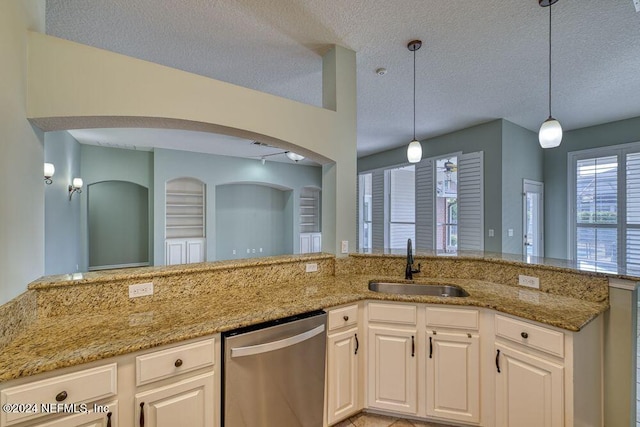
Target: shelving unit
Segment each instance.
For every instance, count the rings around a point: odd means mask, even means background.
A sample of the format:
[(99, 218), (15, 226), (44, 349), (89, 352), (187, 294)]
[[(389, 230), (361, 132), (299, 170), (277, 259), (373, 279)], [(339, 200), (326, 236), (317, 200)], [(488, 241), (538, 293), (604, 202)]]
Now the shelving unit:
[(320, 213), (320, 189), (306, 187), (301, 190), (299, 201), (300, 201), (299, 207), (300, 243), (300, 253), (321, 252), (321, 235), (320, 231), (321, 226)]
[(320, 191), (313, 188), (304, 188), (301, 190), (300, 201), (300, 211), (299, 215), (300, 219), (300, 233), (315, 233), (320, 232)]
[(196, 179), (190, 178), (177, 178), (166, 183), (166, 211), (165, 236), (167, 239), (182, 238), (205, 238), (205, 188), (204, 183)]
[(194, 178), (183, 177), (167, 181), (165, 191), (165, 261), (166, 265), (200, 262), (205, 261), (205, 238), (206, 234), (205, 219), (205, 184), (201, 181)]

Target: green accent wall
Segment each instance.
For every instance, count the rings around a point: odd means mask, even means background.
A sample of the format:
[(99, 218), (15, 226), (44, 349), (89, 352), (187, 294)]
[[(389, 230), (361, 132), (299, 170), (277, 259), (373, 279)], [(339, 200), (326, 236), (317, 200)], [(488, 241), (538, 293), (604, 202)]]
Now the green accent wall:
[[(502, 252), (502, 243), (500, 231), (502, 227), (502, 144), (503, 120), (497, 120), (421, 141), (423, 149), (423, 159), (458, 152), (468, 153), (482, 151), (484, 152), (484, 202), (485, 250), (492, 252)], [(364, 157), (358, 159), (358, 173), (372, 170), (406, 164), (406, 144), (401, 147)], [(495, 229), (495, 237), (489, 237), (488, 229)]]
[(556, 148), (544, 150), (545, 211), (545, 257), (568, 259), (568, 189), (568, 153), (576, 151), (640, 141), (640, 117), (628, 119), (579, 129), (564, 133), (561, 145)]
[[(523, 249), (523, 180), (526, 179), (543, 182), (543, 150), (539, 144), (537, 134), (505, 120), (502, 120), (502, 188), (501, 192), (502, 198), (502, 227), (499, 231), (502, 239), (502, 253), (523, 254)], [(513, 236), (508, 235), (508, 229), (513, 229)], [(492, 191), (485, 187), (485, 192)]]

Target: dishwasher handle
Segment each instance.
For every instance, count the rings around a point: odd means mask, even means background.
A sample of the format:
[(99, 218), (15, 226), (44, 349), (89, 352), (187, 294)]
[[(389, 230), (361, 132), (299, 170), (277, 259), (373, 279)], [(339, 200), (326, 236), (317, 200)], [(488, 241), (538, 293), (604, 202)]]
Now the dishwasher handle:
[(315, 328), (294, 336), (280, 340), (251, 346), (243, 347), (231, 348), (231, 358), (241, 357), (255, 355), (277, 350), (295, 345), (301, 342), (305, 341), (322, 333), (326, 330), (324, 324)]

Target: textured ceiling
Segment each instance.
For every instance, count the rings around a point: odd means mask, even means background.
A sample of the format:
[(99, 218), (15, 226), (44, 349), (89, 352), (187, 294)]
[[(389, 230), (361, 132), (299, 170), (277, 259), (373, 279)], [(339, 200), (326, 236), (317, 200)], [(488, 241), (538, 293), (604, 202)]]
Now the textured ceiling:
[[(358, 79), (358, 152), (360, 156), (407, 144), (412, 138), (412, 53), (405, 48), (408, 41), (419, 37), (424, 45), (417, 53), (417, 135), (420, 140), (501, 117), (535, 132), (547, 117), (548, 9), (539, 7), (537, 0), (224, 0), (47, 0), (47, 30), (49, 34), (311, 104), (321, 105), (321, 55), (335, 43), (357, 51)], [(640, 13), (636, 13), (631, 0), (560, 0), (553, 8), (553, 115), (569, 130), (640, 115)], [(379, 77), (374, 71), (383, 66), (389, 72)]]

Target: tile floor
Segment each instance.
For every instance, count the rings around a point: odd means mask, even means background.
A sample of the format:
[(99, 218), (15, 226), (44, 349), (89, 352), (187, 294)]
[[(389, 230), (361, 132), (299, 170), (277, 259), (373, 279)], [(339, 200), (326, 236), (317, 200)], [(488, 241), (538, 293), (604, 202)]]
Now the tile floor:
[(400, 418), (364, 413), (360, 413), (333, 426), (336, 427), (416, 427), (454, 427), (448, 425), (411, 420), (402, 419)]

